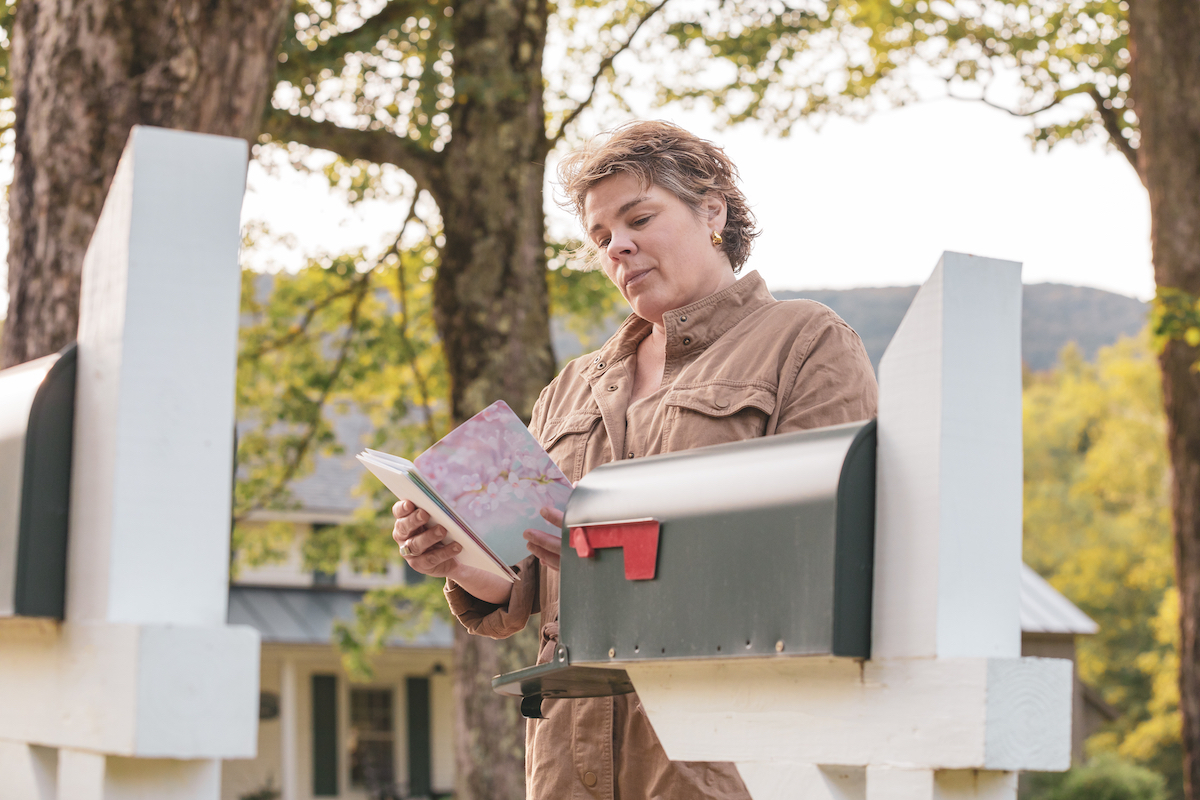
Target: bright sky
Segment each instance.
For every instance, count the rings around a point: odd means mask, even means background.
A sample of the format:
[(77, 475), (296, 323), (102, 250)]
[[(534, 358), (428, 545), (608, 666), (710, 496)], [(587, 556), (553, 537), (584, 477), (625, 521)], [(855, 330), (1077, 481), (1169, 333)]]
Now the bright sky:
[[(1024, 262), (1024, 282), (1053, 282), (1092, 286), (1146, 299), (1153, 295), (1147, 195), (1127, 161), (1098, 142), (1062, 145), (1050, 153), (1034, 152), (1025, 136), (1029, 123), (980, 104), (942, 99), (879, 114), (862, 123), (836, 118), (817, 131), (799, 126), (788, 139), (774, 138), (748, 126), (728, 131), (714, 131), (708, 116), (697, 111), (660, 114), (724, 145), (738, 167), (763, 232), (748, 266), (761, 271), (771, 287), (781, 289), (903, 285), (923, 282), (945, 249)], [(405, 206), (371, 201), (351, 210), (328, 192), (324, 179), (279, 169), (272, 177), (253, 166), (244, 217), (266, 219), (274, 232), (293, 234), (300, 250), (378, 249), (404, 213)], [(576, 231), (566, 214), (549, 203), (547, 210), (556, 229)], [(282, 265), (299, 265), (300, 256), (274, 251)]]
[[(1147, 196), (1130, 165), (1098, 142), (1062, 145), (1049, 154), (1032, 151), (1025, 135), (1029, 123), (976, 103), (940, 100), (877, 114), (864, 123), (834, 118), (818, 132), (799, 126), (788, 139), (773, 138), (750, 126), (722, 132), (713, 130), (709, 116), (700, 112), (658, 113), (724, 145), (738, 166), (763, 232), (749, 263), (776, 289), (903, 285), (923, 282), (945, 249), (1024, 262), (1024, 282), (1053, 282), (1092, 286), (1146, 299), (1153, 295)], [(330, 192), (323, 177), (300, 174), (283, 165), (271, 174), (252, 163), (243, 219), (266, 220), (274, 233), (294, 236), (295, 250), (272, 249), (271, 256), (283, 267), (298, 267), (305, 251), (379, 250), (406, 210), (404, 203), (366, 202), (352, 209)], [(566, 214), (548, 202), (547, 209), (557, 230), (575, 230)]]

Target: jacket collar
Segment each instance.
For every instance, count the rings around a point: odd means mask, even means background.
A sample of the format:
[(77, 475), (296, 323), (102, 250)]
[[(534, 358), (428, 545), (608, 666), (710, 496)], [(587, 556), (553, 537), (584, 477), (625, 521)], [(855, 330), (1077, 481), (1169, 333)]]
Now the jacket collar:
[[(754, 311), (775, 301), (758, 272), (750, 271), (730, 287), (686, 306), (667, 312), (664, 316), (664, 329), (667, 339), (667, 360), (702, 351)], [(635, 315), (630, 315), (603, 347), (593, 355), (592, 361), (585, 373), (589, 379), (601, 375), (613, 364), (622, 361), (635, 351), (639, 343), (651, 332), (651, 323)]]

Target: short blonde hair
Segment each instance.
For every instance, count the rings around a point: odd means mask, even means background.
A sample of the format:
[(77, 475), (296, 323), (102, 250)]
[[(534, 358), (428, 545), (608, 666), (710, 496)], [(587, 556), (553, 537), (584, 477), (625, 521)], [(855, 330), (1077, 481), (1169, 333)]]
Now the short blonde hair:
[[(647, 187), (657, 185), (669, 191), (698, 213), (707, 194), (716, 192), (724, 198), (727, 208), (726, 226), (720, 231), (722, 240), (721, 248), (737, 273), (748, 259), (754, 239), (759, 235), (755, 219), (737, 182), (739, 177), (736, 167), (720, 147), (673, 124), (661, 121), (636, 121), (615, 128), (566, 155), (559, 164), (558, 175), (567, 199), (562, 205), (583, 221), (587, 193), (602, 180), (619, 173), (634, 175)], [(597, 261), (597, 253), (594, 244), (588, 241), (589, 261)]]

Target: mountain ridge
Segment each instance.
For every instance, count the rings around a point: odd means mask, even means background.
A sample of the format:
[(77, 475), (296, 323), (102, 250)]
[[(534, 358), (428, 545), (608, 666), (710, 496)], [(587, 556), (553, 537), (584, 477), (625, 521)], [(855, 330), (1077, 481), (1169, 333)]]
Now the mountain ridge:
[[(1022, 323), (1022, 357), (1026, 368), (1042, 372), (1054, 366), (1063, 347), (1073, 341), (1088, 360), (1093, 360), (1100, 348), (1114, 343), (1123, 336), (1135, 336), (1145, 327), (1148, 317), (1148, 305), (1136, 299), (1098, 288), (1049, 283), (1023, 284)], [(915, 286), (865, 287), (847, 289), (771, 290), (778, 300), (811, 299), (828, 306), (859, 333), (875, 368), (919, 288)], [(593, 348), (587, 347), (558, 320), (554, 320), (554, 349), (561, 364)], [(623, 317), (604, 326), (592, 340), (601, 342), (615, 331)]]

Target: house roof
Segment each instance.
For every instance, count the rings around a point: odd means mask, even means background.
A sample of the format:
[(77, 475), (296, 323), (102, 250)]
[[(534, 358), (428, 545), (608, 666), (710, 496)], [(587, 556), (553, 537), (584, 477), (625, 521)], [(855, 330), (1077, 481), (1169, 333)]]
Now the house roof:
[(1022, 564), (1020, 592), (1020, 620), (1022, 633), (1071, 634), (1095, 634), (1098, 630), (1098, 625), (1026, 564)]
[[(228, 623), (248, 625), (258, 630), (264, 643), (306, 644), (328, 644), (332, 641), (334, 620), (353, 622), (355, 605), (364, 593), (345, 589), (230, 586), (228, 616)], [(435, 619), (429, 629), (411, 639), (395, 638), (388, 642), (394, 646), (420, 648), (448, 648), (452, 646), (453, 634), (449, 624)]]

